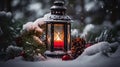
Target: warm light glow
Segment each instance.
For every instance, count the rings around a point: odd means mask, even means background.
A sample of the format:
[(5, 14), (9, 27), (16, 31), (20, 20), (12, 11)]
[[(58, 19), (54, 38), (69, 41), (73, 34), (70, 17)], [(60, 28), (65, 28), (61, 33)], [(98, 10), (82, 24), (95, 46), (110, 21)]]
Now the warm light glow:
[(64, 42), (61, 38), (60, 35), (62, 35), (58, 32), (57, 31), (56, 36), (54, 40), (54, 48), (60, 48), (64, 47)]
[(57, 35), (55, 40), (61, 40), (59, 35), (61, 34), (58, 32), (58, 35)]

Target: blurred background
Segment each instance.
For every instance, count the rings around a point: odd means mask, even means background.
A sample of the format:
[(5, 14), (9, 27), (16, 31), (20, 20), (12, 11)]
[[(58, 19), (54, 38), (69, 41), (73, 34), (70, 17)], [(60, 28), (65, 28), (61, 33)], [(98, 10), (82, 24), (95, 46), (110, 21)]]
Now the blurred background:
[[(91, 23), (97, 24), (101, 24), (105, 21), (109, 21), (111, 24), (115, 24), (118, 19), (119, 21), (120, 15), (120, 1), (118, 0), (73, 0), (75, 1), (71, 0), (62, 0), (65, 1), (65, 4), (68, 9), (67, 14), (74, 18), (74, 19), (76, 22), (81, 23), (81, 22), (86, 24)], [(0, 11), (9, 11), (13, 13), (13, 16), (15, 20), (24, 21), (33, 21), (38, 18), (42, 17), (47, 13), (51, 11), (49, 10), (55, 0), (26, 0), (28, 1), (22, 0), (1, 0), (0, 3)]]
[[(74, 22), (72, 24), (72, 32), (71, 34), (73, 38), (80, 37), (84, 38), (87, 42), (92, 42), (107, 41), (111, 42), (115, 41), (119, 41), (120, 39), (120, 0), (64, 0), (65, 4), (65, 5), (67, 8), (67, 14), (71, 17)], [(1, 21), (0, 28), (0, 32), (1, 42), (0, 44), (5, 44), (6, 42), (11, 43), (15, 37), (19, 35), (22, 28), (23, 24), (27, 23), (29, 21), (34, 21), (39, 18), (43, 17), (46, 13), (50, 12), (50, 8), (55, 0), (0, 0)], [(12, 21), (11, 19), (6, 22), (7, 21), (1, 20), (4, 18), (3, 15), (5, 12), (9, 12), (5, 15), (13, 17), (12, 18)], [(10, 32), (12, 32), (8, 34), (8, 31)], [(6, 41), (3, 43), (4, 39)], [(8, 27), (8, 29), (6, 28), (4, 27)], [(4, 36), (2, 35), (4, 32)], [(6, 31), (6, 35), (5, 33)], [(9, 30), (10, 28), (10, 31)], [(14, 36), (11, 36), (12, 35)]]

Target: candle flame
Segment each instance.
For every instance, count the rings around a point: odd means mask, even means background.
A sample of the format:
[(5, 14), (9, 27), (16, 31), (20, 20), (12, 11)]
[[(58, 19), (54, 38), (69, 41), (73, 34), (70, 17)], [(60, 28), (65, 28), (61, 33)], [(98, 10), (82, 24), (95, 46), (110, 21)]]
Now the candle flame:
[(58, 32), (54, 35), (56, 36), (54, 42), (54, 48), (63, 48), (64, 46), (64, 42), (61, 38), (61, 36), (60, 32)]
[(61, 40), (59, 35), (60, 35), (59, 31), (56, 38), (56, 40)]

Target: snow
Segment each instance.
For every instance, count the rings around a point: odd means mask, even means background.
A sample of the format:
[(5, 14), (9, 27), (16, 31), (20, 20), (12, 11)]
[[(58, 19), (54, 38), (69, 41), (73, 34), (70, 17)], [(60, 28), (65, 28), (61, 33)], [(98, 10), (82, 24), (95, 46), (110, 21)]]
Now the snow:
[[(63, 61), (59, 58), (55, 58), (49, 59), (45, 61), (30, 62), (21, 60), (22, 58), (23, 57), (18, 57), (12, 60), (10, 60), (6, 62), (0, 62), (1, 67), (120, 67), (120, 63), (119, 65), (120, 59), (120, 47), (118, 42), (112, 43), (111, 44), (107, 42), (102, 42), (98, 43), (86, 49), (88, 52), (92, 52), (93, 48), (97, 53), (93, 55), (92, 55), (84, 54), (86, 52), (86, 51), (83, 53), (84, 55), (79, 56), (78, 58), (74, 60), (64, 61)], [(103, 54), (102, 51), (110, 47), (112, 47), (114, 46), (109, 46), (111, 45), (115, 45), (114, 47), (117, 46), (118, 46), (116, 51), (110, 56), (109, 57)], [(97, 50), (98, 48), (99, 50), (99, 51)]]
[(86, 25), (84, 29), (82, 35), (81, 33), (81, 37), (86, 38), (86, 37), (89, 33), (90, 32), (95, 32), (96, 30), (95, 25), (91, 24), (87, 24), (89, 25)]
[(23, 48), (11, 45), (7, 47), (6, 52), (7, 56), (6, 54), (6, 58), (8, 58), (8, 59), (14, 56), (19, 56), (23, 49)]
[(19, 19), (23, 18), (24, 16), (23, 12), (19, 11), (15, 11), (15, 13), (14, 17), (16, 20)]
[(92, 1), (88, 0), (89, 1), (86, 0), (85, 5), (85, 10), (88, 11), (94, 11), (98, 10), (101, 6), (105, 6), (104, 5), (101, 1), (91, 0)]
[(12, 13), (10, 12), (0, 11), (0, 16), (1, 18), (5, 18), (10, 19), (12, 17)]
[(85, 19), (85, 23), (88, 24), (90, 24), (92, 22), (92, 18), (90, 17), (86, 17)]
[(29, 11), (30, 10), (34, 10), (37, 11), (42, 8), (42, 4), (40, 3), (32, 3), (32, 4), (28, 6)]
[(109, 46), (116, 49), (117, 47), (118, 49), (119, 43), (117, 42), (115, 42), (108, 45), (111, 45)]
[(34, 55), (33, 59), (34, 57), (34, 61), (41, 61), (42, 59), (42, 61), (46, 60), (45, 56), (44, 58), (39, 52), (38, 55)]
[(95, 5), (95, 4), (96, 3), (92, 2), (85, 5), (85, 7), (86, 11), (90, 11)]
[(99, 42), (101, 43), (94, 44), (94, 45), (87, 48), (85, 50), (82, 54), (83, 55), (89, 55), (87, 56), (92, 55), (93, 55), (99, 52), (106, 52), (111, 51), (111, 49), (108, 42)]
[(33, 22), (28, 22), (25, 24), (23, 26), (22, 31), (23, 29), (22, 33), (31, 32), (35, 30), (40, 32), (44, 32), (43, 31), (39, 26), (43, 25), (45, 23), (43, 18), (40, 18), (35, 21)]
[(14, 6), (15, 6), (21, 1), (17, 0), (13, 0), (11, 5)]
[(104, 21), (102, 25), (103, 25), (103, 27), (113, 28), (114, 27), (111, 23), (110, 21)]
[(35, 12), (37, 17), (38, 17), (44, 14), (44, 9), (42, 9), (42, 3), (34, 2), (36, 3), (31, 3), (30, 6), (29, 4), (27, 9), (30, 11), (34, 11)]
[(33, 25), (33, 22), (27, 22), (27, 23), (23, 25), (23, 30), (27, 31), (27, 32), (32, 30), (36, 27)]
[(44, 23), (44, 18), (39, 18), (33, 22), (35, 23), (33, 24), (40, 26), (46, 23), (45, 21)]
[(79, 33), (78, 29), (71, 29), (71, 34), (73, 37), (77, 37), (79, 34)]

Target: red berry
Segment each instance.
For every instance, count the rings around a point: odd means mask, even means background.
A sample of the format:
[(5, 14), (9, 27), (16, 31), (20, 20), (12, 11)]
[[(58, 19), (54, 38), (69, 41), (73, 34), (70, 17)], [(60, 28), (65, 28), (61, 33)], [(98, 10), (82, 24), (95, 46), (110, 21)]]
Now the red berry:
[(70, 60), (72, 58), (68, 55), (64, 55), (62, 58), (62, 60)]

